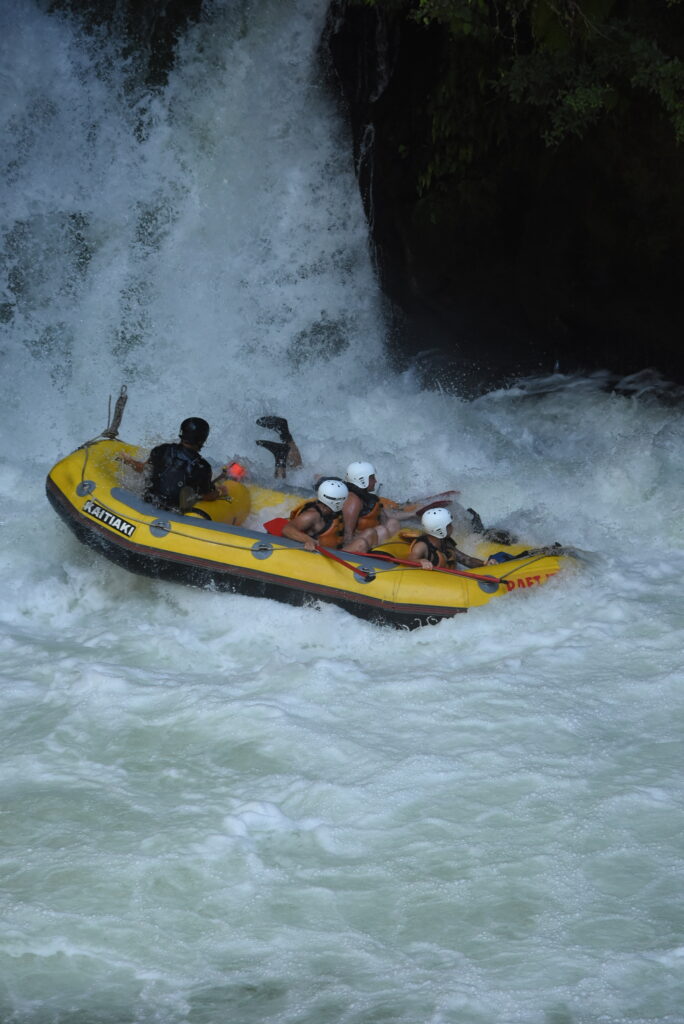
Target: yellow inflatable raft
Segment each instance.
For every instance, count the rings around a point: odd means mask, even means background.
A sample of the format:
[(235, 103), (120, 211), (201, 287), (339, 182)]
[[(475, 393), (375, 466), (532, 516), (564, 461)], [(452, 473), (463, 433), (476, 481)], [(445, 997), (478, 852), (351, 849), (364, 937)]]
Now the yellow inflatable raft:
[[(325, 549), (309, 553), (298, 543), (263, 532), (263, 522), (274, 516), (284, 516), (306, 496), (301, 490), (228, 482), (226, 499), (198, 504), (185, 514), (162, 510), (142, 499), (116, 455), (124, 451), (135, 456), (137, 447), (104, 437), (87, 443), (53, 466), (46, 480), (48, 500), (81, 541), (131, 572), (197, 586), (208, 586), (249, 595), (273, 598), (297, 605), (328, 601), (371, 621), (412, 628), (449, 617), (514, 591), (539, 586), (555, 575), (572, 558), (562, 550), (527, 553), (510, 561), (471, 571), (426, 570), (400, 563), (408, 557), (408, 544), (398, 538), (382, 547), (382, 552), (361, 555)], [(477, 555), (484, 558), (496, 550), (520, 556), (523, 547), (484, 542), (478, 545)]]

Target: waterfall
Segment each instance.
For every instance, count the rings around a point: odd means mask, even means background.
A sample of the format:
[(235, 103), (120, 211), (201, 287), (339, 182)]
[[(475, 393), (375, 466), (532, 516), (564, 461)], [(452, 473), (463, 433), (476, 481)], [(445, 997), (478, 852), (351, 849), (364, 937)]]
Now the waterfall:
[[(319, 0), (213, 1), (183, 36), (167, 86), (147, 90), (120, 42), (34, 0), (5, 0), (0, 9), (2, 172), (0, 219), (1, 420), (4, 449), (0, 464), (0, 781), (3, 833), (0, 953), (0, 1019), (8, 1024), (417, 1024), (594, 1024), (660, 1024), (682, 1020), (682, 804), (681, 781), (684, 416), (636, 381), (622, 393), (607, 393), (600, 376), (523, 381), (472, 401), (394, 366), (348, 140), (315, 58), (325, 10)], [(592, 567), (414, 633), (379, 629), (332, 606), (303, 608), (134, 577), (80, 545), (44, 501), (44, 474), (55, 461), (106, 426), (108, 396), (125, 383), (130, 395), (120, 437), (142, 447), (175, 437), (181, 418), (199, 414), (211, 422), (208, 458), (245, 455), (271, 471), (254, 420), (265, 412), (287, 416), (305, 460), (299, 481), (371, 459), (387, 495), (401, 499), (456, 487), (487, 523), (512, 529), (529, 544), (567, 543), (596, 553)]]

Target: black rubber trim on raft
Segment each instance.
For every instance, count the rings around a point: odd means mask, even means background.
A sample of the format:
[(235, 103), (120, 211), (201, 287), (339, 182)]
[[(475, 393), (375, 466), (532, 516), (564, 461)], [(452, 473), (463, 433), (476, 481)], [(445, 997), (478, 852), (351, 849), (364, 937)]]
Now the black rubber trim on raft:
[(413, 629), (467, 612), (466, 608), (427, 608), (423, 605), (398, 607), (365, 595), (344, 596), (343, 592), (298, 579), (277, 577), (257, 569), (230, 566), (169, 552), (151, 554), (149, 548), (140, 546), (124, 537), (116, 537), (96, 521), (85, 520), (48, 476), (46, 483), (46, 495), (54, 509), (81, 542), (129, 572), (151, 578), (180, 583), (199, 588), (210, 588), (255, 597), (263, 597), (300, 607), (323, 601), (336, 605), (351, 614), (375, 624)]

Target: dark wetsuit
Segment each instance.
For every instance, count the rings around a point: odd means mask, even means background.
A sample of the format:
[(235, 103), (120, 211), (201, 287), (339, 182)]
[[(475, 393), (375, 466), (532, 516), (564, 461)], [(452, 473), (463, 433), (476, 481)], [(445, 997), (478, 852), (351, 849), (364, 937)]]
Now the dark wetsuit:
[(151, 452), (148, 460), (150, 476), (144, 494), (145, 500), (165, 509), (178, 509), (181, 488), (188, 486), (198, 495), (212, 491), (212, 471), (209, 463), (194, 450), (179, 443), (168, 443), (155, 447)]

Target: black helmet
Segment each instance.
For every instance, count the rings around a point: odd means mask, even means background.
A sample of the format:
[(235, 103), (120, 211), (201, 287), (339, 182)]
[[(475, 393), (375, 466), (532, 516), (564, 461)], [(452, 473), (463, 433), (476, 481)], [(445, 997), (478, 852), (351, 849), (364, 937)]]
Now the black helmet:
[(184, 420), (180, 427), (180, 436), (181, 440), (199, 448), (203, 446), (208, 436), (210, 428), (208, 423), (204, 419), (197, 417), (192, 417)]

